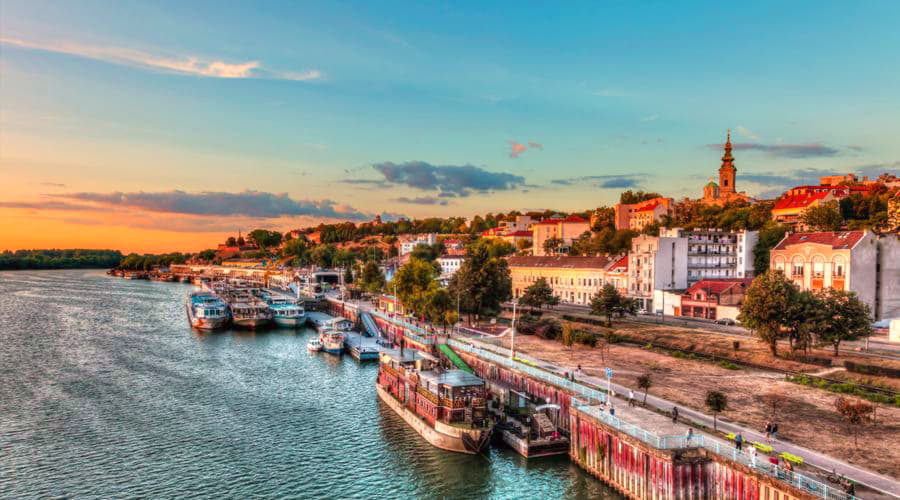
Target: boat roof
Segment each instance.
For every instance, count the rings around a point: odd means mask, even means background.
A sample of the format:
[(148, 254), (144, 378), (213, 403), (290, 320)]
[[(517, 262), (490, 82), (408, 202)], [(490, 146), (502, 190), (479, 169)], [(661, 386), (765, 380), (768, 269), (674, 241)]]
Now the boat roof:
[(454, 369), (439, 373), (432, 371), (427, 371), (419, 372), (419, 376), (423, 379), (435, 384), (457, 387), (484, 385), (484, 381), (481, 378), (462, 370)]

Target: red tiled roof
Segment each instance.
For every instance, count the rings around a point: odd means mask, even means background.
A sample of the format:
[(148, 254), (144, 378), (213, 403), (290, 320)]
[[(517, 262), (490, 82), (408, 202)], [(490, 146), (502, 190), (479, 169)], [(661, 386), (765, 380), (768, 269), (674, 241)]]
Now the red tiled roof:
[(722, 279), (702, 279), (690, 287), (685, 293), (691, 295), (700, 290), (713, 294), (720, 294), (725, 292), (734, 287), (749, 287), (753, 280), (750, 278), (724, 278)]
[(838, 232), (793, 233), (784, 236), (786, 237), (776, 245), (775, 250), (781, 250), (785, 249), (789, 246), (806, 243), (811, 243), (831, 246), (834, 249), (848, 249), (853, 247), (865, 236), (865, 231), (840, 231)]
[(533, 235), (532, 231), (523, 230), (521, 231), (516, 231), (505, 235), (503, 236), (522, 237), (529, 237)]
[(624, 268), (627, 272), (628, 268), (628, 255), (624, 253), (618, 260), (614, 261), (608, 267), (607, 265), (607, 270), (610, 270), (620, 268)]
[(537, 223), (537, 225), (556, 225), (563, 219), (558, 219), (548, 218), (550, 219), (545, 219)]
[(634, 210), (637, 212), (645, 211), (649, 211), (653, 210), (661, 204), (657, 201), (653, 201), (653, 202), (640, 206)]
[(585, 219), (579, 216), (573, 215), (571, 215), (567, 217), (561, 222), (582, 223), (588, 223), (588, 220)]
[[(806, 208), (814, 202), (825, 198), (829, 193), (833, 193), (837, 197), (842, 197), (847, 195), (851, 192), (868, 192), (872, 188), (868, 186), (853, 186), (808, 185), (804, 186), (798, 186), (789, 190), (777, 200), (774, 208), (775, 210), (784, 209)], [(796, 194), (788, 194), (795, 191), (800, 191)]]
[(611, 260), (605, 256), (512, 256), (508, 258), (508, 263), (510, 267), (532, 267), (555, 268), (578, 269), (583, 268), (588, 269), (603, 269)]
[(826, 192), (815, 192), (811, 193), (798, 195), (784, 195), (777, 200), (773, 209), (776, 210), (786, 209), (805, 208), (809, 206), (813, 203), (826, 197), (830, 193)]

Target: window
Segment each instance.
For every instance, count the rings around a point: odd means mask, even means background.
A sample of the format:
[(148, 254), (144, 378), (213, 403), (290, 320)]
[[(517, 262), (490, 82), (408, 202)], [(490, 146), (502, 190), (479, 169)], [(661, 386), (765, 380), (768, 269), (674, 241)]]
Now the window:
[(797, 256), (792, 261), (792, 275), (796, 277), (802, 277), (804, 274), (804, 263), (801, 257)]
[(812, 260), (812, 274), (814, 278), (822, 278), (824, 275), (824, 257), (820, 255), (815, 255)]
[(844, 277), (845, 268), (844, 259), (842, 256), (835, 256), (833, 262), (833, 268), (832, 273), (833, 277)]

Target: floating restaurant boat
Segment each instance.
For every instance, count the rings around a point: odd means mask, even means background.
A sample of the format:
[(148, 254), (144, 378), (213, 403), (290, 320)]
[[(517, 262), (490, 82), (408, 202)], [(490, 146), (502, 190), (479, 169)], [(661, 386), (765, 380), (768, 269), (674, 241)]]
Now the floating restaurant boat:
[(216, 291), (229, 306), (231, 313), (233, 324), (238, 327), (254, 329), (265, 327), (271, 325), (273, 321), (273, 314), (268, 304), (259, 298), (257, 290), (249, 288), (233, 288), (226, 283), (217, 282), (209, 284), (209, 288)]
[(376, 387), (379, 398), (401, 417), (430, 444), (444, 450), (470, 454), (478, 454), (489, 442), (492, 431), (492, 425), (488, 418), (485, 399), (486, 389), (483, 379), (462, 370), (440, 370), (436, 358), (420, 351), (408, 349), (404, 350), (384, 349), (380, 355), (379, 372)]
[(189, 321), (192, 327), (201, 330), (214, 330), (226, 326), (230, 318), (228, 305), (220, 298), (211, 292), (207, 291), (195, 291), (188, 294), (186, 302), (186, 309)]
[(323, 351), (333, 354), (341, 354), (344, 349), (344, 335), (341, 331), (335, 330), (323, 330), (319, 335), (318, 339), (321, 344)]
[(318, 352), (322, 350), (322, 345), (318, 338), (313, 338), (308, 341), (307, 346), (307, 350), (310, 352)]
[(300, 327), (306, 323), (305, 308), (295, 300), (289, 297), (266, 290), (261, 291), (261, 297), (269, 306), (273, 314), (273, 319), (276, 324), (280, 326), (293, 327)]

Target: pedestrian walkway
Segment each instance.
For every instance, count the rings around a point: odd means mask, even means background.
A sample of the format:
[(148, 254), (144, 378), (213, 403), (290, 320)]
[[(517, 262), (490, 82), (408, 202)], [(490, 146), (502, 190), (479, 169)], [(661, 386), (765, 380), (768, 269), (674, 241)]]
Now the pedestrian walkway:
[[(787, 452), (804, 458), (804, 463), (826, 471), (832, 471), (845, 476), (866, 487), (896, 498), (900, 498), (900, 482), (886, 476), (866, 470), (807, 448), (779, 440), (776, 446), (779, 452)], [(727, 421), (718, 419), (718, 430), (731, 433), (740, 433), (746, 441), (765, 442), (765, 434)], [(679, 416), (681, 420), (688, 419), (709, 428), (713, 428), (713, 417), (696, 410), (679, 406)], [(544, 369), (560, 374), (567, 372), (576, 372), (575, 368), (567, 366), (559, 366), (517, 351), (516, 356)], [(505, 356), (509, 354), (508, 349), (465, 335), (465, 342), (476, 344), (481, 348)], [(647, 405), (667, 412), (677, 405), (667, 400), (648, 394)], [(577, 377), (580, 382), (602, 389), (607, 388), (607, 380), (582, 374)], [(610, 389), (620, 397), (627, 396), (629, 388), (612, 382)], [(627, 407), (627, 398), (622, 398), (619, 403), (614, 403), (618, 409)], [(714, 438), (708, 437), (704, 438), (715, 442)]]

